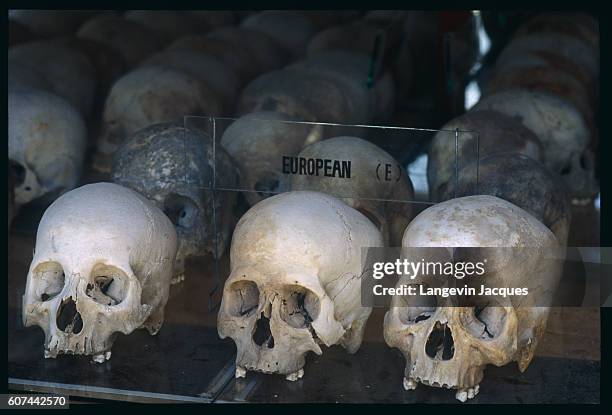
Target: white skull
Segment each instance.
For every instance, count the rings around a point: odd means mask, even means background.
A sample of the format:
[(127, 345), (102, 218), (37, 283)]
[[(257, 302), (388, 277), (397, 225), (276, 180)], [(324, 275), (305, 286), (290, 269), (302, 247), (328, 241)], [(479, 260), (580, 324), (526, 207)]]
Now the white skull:
[[(310, 145), (299, 153), (299, 158), (343, 160), (351, 162), (351, 178), (296, 175), (291, 176), (291, 190), (313, 190), (327, 193), (342, 199), (346, 203), (370, 219), (383, 235), (386, 245), (399, 246), (404, 231), (412, 217), (412, 203), (415, 199), (412, 183), (401, 165), (389, 154), (369, 141), (355, 137), (342, 136), (328, 139)], [(386, 181), (387, 165), (390, 173)]]
[(54, 41), (36, 41), (18, 45), (9, 49), (8, 56), (10, 62), (15, 62), (27, 67), (32, 71), (39, 73), (49, 84), (53, 92), (67, 100), (85, 116), (91, 113), (97, 86), (96, 69), (87, 57), (80, 52)]
[(148, 65), (137, 69), (121, 77), (113, 86), (105, 102), (103, 130), (98, 142), (98, 152), (96, 156), (95, 167), (101, 171), (110, 171), (110, 159), (124, 139), (139, 130), (153, 124), (180, 120), (189, 115), (200, 115), (213, 116), (218, 115), (222, 110), (222, 102), (212, 90), (200, 79), (180, 70), (157, 65)]
[(57, 199), (45, 212), (38, 229), (34, 256), (28, 273), (26, 289), (23, 299), (23, 322), (25, 326), (38, 325), (45, 331), (45, 357), (53, 358), (60, 354), (91, 355), (95, 361), (102, 362), (110, 358), (111, 348), (117, 333), (127, 334), (144, 325), (154, 335), (163, 323), (164, 309), (168, 296), (173, 263), (177, 248), (176, 235), (173, 225), (164, 214), (143, 197), (131, 190), (112, 183), (97, 183), (78, 188)]
[(544, 148), (544, 163), (549, 170), (562, 176), (572, 196), (577, 199), (591, 198), (597, 191), (597, 186), (594, 175), (594, 166), (592, 162), (592, 155), (589, 149), (591, 135), (584, 118), (578, 109), (569, 102), (549, 93), (519, 89), (512, 89), (485, 97), (477, 105), (473, 107), (471, 111), (488, 110), (494, 110), (519, 119), (523, 124), (537, 135)]
[(74, 188), (79, 180), (84, 160), (87, 141), (87, 133), (85, 124), (79, 112), (65, 100), (51, 93), (24, 87), (14, 87), (9, 90), (8, 102), (9, 134), (9, 158), (15, 174), (15, 204), (22, 205), (48, 193), (52, 196)]
[[(456, 397), (462, 402), (478, 393), (485, 366), (489, 364), (501, 366), (517, 360), (521, 372), (527, 368), (545, 328), (549, 310), (544, 304), (550, 301), (560, 277), (559, 261), (543, 261), (543, 255), (562, 255), (561, 248), (551, 231), (525, 211), (501, 199), (491, 196), (469, 196), (440, 203), (425, 210), (412, 221), (404, 234), (403, 247), (434, 247), (469, 252), (468, 247), (481, 247), (489, 249), (484, 257), (488, 259), (484, 283), (493, 287), (526, 287), (533, 292), (544, 287), (550, 290), (539, 296), (523, 297), (509, 297), (504, 301), (499, 298), (479, 297), (474, 306), (461, 306), (453, 297), (394, 296), (384, 321), (384, 336), (388, 346), (400, 348), (407, 362), (404, 375), (404, 389), (415, 389), (418, 383), (457, 390)], [(414, 281), (403, 275), (397, 284), (428, 284), (430, 276), (420, 275)], [(419, 261), (423, 254), (404, 249), (403, 256), (412, 261)]]
[(283, 156), (296, 156), (304, 146), (321, 138), (321, 130), (319, 125), (292, 123), (290, 117), (282, 113), (271, 111), (262, 111), (248, 114), (241, 117), (232, 123), (224, 132), (221, 139), (221, 144), (238, 164), (241, 171), (241, 190), (248, 190), (245, 194), (245, 198), (251, 206), (270, 195), (290, 190), (289, 178), (281, 173), (281, 161)]
[(218, 317), (218, 328), (221, 338), (231, 337), (237, 345), (236, 377), (245, 376), (247, 370), (284, 374), (288, 380), (296, 380), (302, 376), (306, 352), (322, 353), (320, 345), (331, 346), (339, 343), (351, 353), (356, 352), (361, 344), (365, 324), (372, 310), (361, 305), (361, 278), (365, 271), (361, 259), (361, 247), (382, 247), (382, 236), (367, 218), (334, 197), (319, 192), (286, 192), (264, 200), (253, 207), (239, 221), (232, 239), (231, 252), (231, 273), (225, 284), (221, 307)]

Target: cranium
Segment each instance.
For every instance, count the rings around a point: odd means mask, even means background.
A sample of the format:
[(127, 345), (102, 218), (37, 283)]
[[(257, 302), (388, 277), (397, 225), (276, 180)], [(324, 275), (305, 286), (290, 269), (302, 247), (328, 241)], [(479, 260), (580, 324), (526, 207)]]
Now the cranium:
[(101, 171), (108, 171), (110, 158), (126, 137), (143, 128), (153, 124), (172, 121), (191, 115), (218, 115), (222, 109), (222, 102), (210, 88), (198, 78), (176, 69), (157, 65), (149, 65), (137, 69), (125, 75), (114, 84), (105, 102), (104, 115), (104, 125), (98, 143), (98, 153), (95, 164), (96, 168)]
[(286, 69), (316, 74), (330, 79), (338, 85), (342, 85), (351, 107), (351, 118), (345, 121), (351, 123), (366, 124), (375, 119), (389, 119), (394, 111), (395, 98), (393, 78), (389, 72), (381, 71), (380, 75), (376, 74), (373, 85), (367, 85), (370, 75), (371, 58), (367, 55), (358, 51), (344, 50), (331, 50), (312, 53), (305, 60), (294, 63)]
[(114, 14), (103, 14), (92, 18), (84, 23), (79, 29), (77, 35), (78, 37), (97, 41), (106, 45), (120, 54), (129, 68), (134, 67), (149, 55), (161, 48), (161, 43), (155, 32), (135, 22), (130, 21)]
[(221, 338), (231, 337), (237, 345), (236, 377), (245, 376), (247, 370), (283, 374), (290, 380), (298, 380), (303, 374), (306, 354), (310, 351), (321, 354), (321, 345), (330, 346), (339, 343), (351, 353), (357, 352), (362, 340), (364, 327), (372, 308), (361, 306), (360, 279), (365, 271), (361, 261), (361, 247), (382, 247), (382, 236), (367, 218), (334, 197), (316, 192), (286, 192), (266, 199), (253, 207), (240, 219), (233, 236), (230, 255), (231, 273), (225, 284), (218, 320), (218, 328)]
[(8, 56), (10, 61), (29, 67), (32, 71), (37, 72), (51, 85), (51, 91), (67, 100), (85, 116), (91, 112), (96, 89), (96, 73), (95, 68), (86, 56), (76, 50), (52, 41), (34, 41), (9, 48)]
[[(543, 260), (546, 254), (557, 255), (558, 243), (551, 231), (525, 211), (501, 199), (491, 196), (469, 196), (440, 203), (430, 207), (417, 216), (406, 229), (402, 244), (404, 248), (403, 256), (412, 261), (419, 261), (424, 253), (416, 253), (409, 248), (427, 248), (453, 249), (457, 252), (470, 252), (469, 247), (486, 247), (491, 259), (485, 266), (484, 283), (491, 287), (526, 287), (532, 292), (540, 292), (539, 296), (523, 297), (477, 296), (468, 305), (455, 297), (427, 296), (394, 296), (384, 321), (384, 336), (388, 345), (399, 348), (406, 360), (403, 384), (406, 390), (415, 389), (418, 383), (457, 390), (455, 398), (464, 401), (477, 395), (486, 364), (501, 366), (517, 360), (521, 372), (527, 368), (545, 328), (551, 299), (560, 277), (559, 261)], [(412, 280), (405, 276), (400, 277), (398, 284), (429, 285), (431, 276), (421, 275)], [(454, 275), (445, 278), (453, 280), (460, 277)]]
[(50, 93), (25, 87), (14, 87), (9, 89), (8, 104), (8, 137), (9, 156), (15, 177), (15, 204), (19, 206), (47, 194), (51, 197), (74, 188), (79, 180), (84, 160), (87, 141), (87, 132), (85, 123), (78, 111), (64, 99)]
[[(540, 163), (520, 153), (495, 153), (480, 159), (478, 165), (472, 163), (460, 169), (457, 193), (463, 196), (474, 195), (491, 195), (505, 200), (525, 210), (549, 228), (555, 235), (561, 245), (566, 245), (571, 219), (571, 211), (570, 200), (565, 185), (558, 176), (550, 172)], [(452, 191), (442, 195), (442, 200), (447, 200), (453, 198)]]
[[(466, 180), (460, 175), (456, 178), (456, 168), (460, 170), (464, 167), (476, 161), (478, 157), (485, 157), (489, 154), (511, 152), (523, 154), (539, 161), (543, 158), (543, 151), (542, 146), (537, 136), (520, 122), (512, 117), (496, 111), (477, 111), (464, 114), (450, 121), (442, 127), (443, 131), (436, 134), (429, 146), (427, 171), (430, 199), (435, 202), (443, 200), (443, 193), (447, 199), (455, 189), (455, 180)], [(460, 130), (457, 136), (457, 152), (455, 146), (455, 134), (451, 132), (456, 129)]]
[[(412, 184), (404, 169), (387, 153), (375, 145), (361, 138), (344, 136), (331, 138), (311, 145), (302, 150), (298, 157), (309, 159), (347, 160), (351, 162), (351, 178), (293, 175), (291, 179), (291, 190), (312, 190), (324, 192), (340, 198), (350, 206), (367, 216), (381, 232), (387, 245), (398, 246), (404, 231), (412, 217), (412, 206), (410, 202), (414, 201), (414, 194)], [(390, 169), (389, 180), (385, 180), (386, 169)]]
[(226, 38), (213, 38), (202, 35), (190, 35), (178, 39), (168, 46), (167, 50), (178, 49), (187, 49), (207, 54), (216, 58), (224, 63), (238, 75), (240, 86), (244, 85), (255, 76), (260, 73), (259, 65), (253, 64), (256, 59), (253, 53), (248, 50), (247, 41), (237, 42), (235, 40)]
[(128, 334), (143, 325), (152, 334), (157, 333), (163, 323), (164, 307), (167, 301), (176, 247), (176, 233), (168, 218), (143, 197), (131, 190), (112, 183), (97, 183), (84, 186), (67, 193), (55, 201), (45, 212), (39, 225), (34, 256), (28, 273), (26, 289), (23, 299), (23, 322), (24, 326), (39, 325), (45, 332), (45, 358), (54, 358), (60, 354), (91, 355), (94, 361), (101, 363), (110, 358), (112, 345), (117, 332)]
[(232, 113), (239, 89), (239, 81), (237, 76), (231, 68), (216, 58), (207, 54), (187, 49), (170, 49), (155, 54), (146, 59), (142, 65), (157, 65), (177, 69), (199, 79), (207, 85), (221, 101), (223, 105), (224, 113)]
[(258, 69), (258, 73), (262, 73), (282, 67), (288, 61), (288, 54), (278, 42), (265, 33), (260, 31), (241, 27), (228, 26), (216, 29), (207, 34), (207, 38), (225, 41), (235, 45), (235, 47), (246, 48), (254, 60)]
[(519, 119), (523, 124), (537, 135), (544, 148), (543, 157), (544, 163), (549, 170), (562, 176), (572, 197), (577, 200), (583, 200), (592, 197), (596, 192), (597, 186), (594, 175), (594, 169), (593, 156), (589, 147), (591, 136), (584, 118), (578, 109), (567, 101), (548, 93), (518, 89), (512, 89), (485, 97), (477, 105), (473, 107), (471, 111), (488, 110), (494, 110)]
[(274, 10), (270, 11), (264, 11), (247, 17), (241, 24), (243, 27), (259, 31), (265, 33), (282, 45), (288, 53), (295, 57), (301, 56), (305, 53), (308, 42), (315, 32), (315, 27), (307, 17), (290, 11), (285, 11)]
[(237, 163), (241, 171), (241, 190), (247, 190), (245, 197), (251, 206), (270, 195), (289, 190), (290, 185), (288, 176), (281, 174), (281, 161), (283, 156), (296, 156), (304, 146), (320, 139), (321, 135), (320, 126), (308, 124), (292, 123), (290, 117), (281, 113), (270, 111), (262, 111), (245, 115), (233, 122), (223, 133), (220, 143)]
[(304, 121), (339, 123), (359, 122), (355, 119), (354, 104), (350, 102), (350, 97), (347, 93), (345, 87), (334, 80), (315, 73), (292, 69), (284, 69), (266, 73), (256, 78), (248, 84), (243, 91), (238, 104), (238, 114), (244, 114), (257, 111), (275, 111), (284, 113), (297, 120)]
[[(175, 226), (178, 237), (178, 251), (176, 256), (175, 277), (178, 282), (183, 276), (185, 259), (190, 256), (203, 255), (207, 253), (221, 255), (229, 241), (230, 233), (235, 222), (232, 209), (236, 192), (219, 192), (213, 198), (213, 165), (216, 169), (216, 187), (236, 189), (238, 184), (238, 173), (237, 168), (222, 148), (216, 147), (214, 156), (212, 139), (203, 131), (187, 128), (180, 123), (164, 123), (150, 126), (139, 131), (128, 138), (115, 154), (111, 176), (114, 182), (137, 191), (165, 212)], [(213, 230), (215, 209), (217, 233), (216, 238)]]

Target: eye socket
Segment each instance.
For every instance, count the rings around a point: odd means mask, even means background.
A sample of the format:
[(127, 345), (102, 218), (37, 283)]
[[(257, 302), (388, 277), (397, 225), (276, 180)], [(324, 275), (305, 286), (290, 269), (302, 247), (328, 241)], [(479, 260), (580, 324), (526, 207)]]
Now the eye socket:
[(471, 312), (464, 314), (462, 323), (468, 332), (477, 338), (484, 340), (490, 340), (499, 336), (505, 326), (506, 320), (506, 309), (493, 302), (490, 302), (472, 307)]
[(238, 317), (244, 317), (252, 314), (257, 310), (259, 303), (259, 298), (260, 294), (257, 285), (253, 281), (242, 280), (233, 283), (230, 288), (228, 298), (228, 308), (231, 315)]
[(437, 306), (437, 298), (434, 296), (425, 296), (421, 295), (411, 296), (406, 296), (399, 297), (398, 312), (398, 316), (401, 322), (408, 325), (411, 324), (415, 324), (427, 320), (435, 313)]
[(93, 268), (90, 282), (86, 288), (86, 295), (101, 304), (111, 306), (120, 304), (125, 298), (127, 294), (128, 276), (121, 270), (113, 266), (102, 264), (98, 264)]
[(26, 176), (26, 170), (24, 166), (17, 162), (13, 160), (9, 160), (9, 164), (14, 180), (15, 187), (19, 187), (20, 186), (24, 183)]
[(305, 328), (309, 326), (311, 322), (317, 319), (320, 311), (320, 302), (316, 294), (303, 287), (297, 286), (289, 286), (284, 290), (281, 302), (280, 316), (289, 326), (296, 328)]
[(175, 193), (170, 193), (164, 201), (164, 206), (163, 211), (177, 228), (190, 229), (194, 225), (198, 212), (198, 206), (192, 199)]
[(40, 301), (48, 301), (60, 294), (63, 289), (65, 282), (65, 275), (62, 266), (56, 262), (45, 262), (37, 266), (33, 272), (33, 280), (36, 281), (36, 286), (35, 290), (36, 298)]

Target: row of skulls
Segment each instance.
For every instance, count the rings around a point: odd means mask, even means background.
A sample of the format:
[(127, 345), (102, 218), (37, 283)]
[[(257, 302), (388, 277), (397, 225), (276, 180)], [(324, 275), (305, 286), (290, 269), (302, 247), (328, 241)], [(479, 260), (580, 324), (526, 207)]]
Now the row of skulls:
[[(378, 164), (395, 162), (391, 156), (368, 141), (354, 137), (338, 137), (312, 143), (299, 156), (347, 159), (354, 163), (352, 181), (330, 179), (309, 181), (307, 176), (294, 176), (280, 194), (260, 200), (269, 194), (259, 192), (250, 209), (241, 217), (231, 237), (230, 260), (231, 272), (226, 282), (218, 318), (219, 335), (232, 338), (237, 345), (236, 377), (245, 376), (248, 370), (284, 374), (290, 381), (303, 377), (306, 353), (323, 353), (322, 346), (342, 345), (352, 354), (359, 349), (371, 308), (361, 305), (362, 247), (411, 246), (551, 247), (563, 244), (534, 214), (543, 202), (542, 212), (549, 212), (556, 201), (524, 198), (522, 208), (494, 196), (471, 196), (453, 199), (432, 206), (413, 219), (410, 201), (414, 199), (409, 178), (385, 185), (371, 177)], [(209, 193), (213, 172), (209, 163), (191, 168), (211, 158), (212, 143), (206, 144), (202, 132), (171, 123), (151, 126), (136, 133), (122, 146), (114, 161), (113, 178), (119, 184), (101, 183), (84, 186), (59, 197), (45, 213), (38, 230), (35, 254), (29, 272), (23, 307), (25, 325), (37, 324), (45, 330), (45, 355), (51, 357), (64, 353), (92, 355), (95, 361), (108, 360), (115, 333), (129, 333), (142, 325), (154, 334), (160, 327), (172, 277), (183, 272), (185, 257), (204, 253), (216, 241), (219, 254), (229, 239), (232, 201), (226, 200), (216, 208), (199, 203), (206, 198), (194, 192)], [(548, 309), (506, 305), (501, 313), (495, 305), (488, 308), (416, 307), (395, 304), (386, 316), (384, 331), (388, 345), (401, 349), (408, 362), (403, 386), (414, 389), (417, 382), (455, 389), (460, 400), (476, 395), (486, 364), (503, 365), (515, 360), (526, 369), (545, 327)], [(519, 258), (523, 273), (516, 275), (512, 266), (490, 278), (521, 285), (535, 280), (529, 270), (550, 276), (552, 286), (559, 273), (542, 269), (536, 249), (529, 258)], [(451, 359), (427, 355), (425, 345), (441, 325), (452, 334), (453, 355)], [(233, 160), (217, 147), (216, 166), (220, 179), (229, 179), (218, 171), (231, 169)], [(218, 223), (228, 223), (217, 240), (209, 231), (214, 208)], [(476, 337), (477, 328), (492, 334), (490, 338)], [(307, 138), (310, 125), (297, 124), (303, 134)], [(231, 127), (255, 120), (245, 117), (235, 122)], [(236, 182), (220, 184), (236, 188)]]
[[(113, 154), (126, 137), (149, 125), (181, 119), (187, 115), (239, 115), (255, 111), (279, 111), (295, 120), (365, 124), (374, 121), (389, 121), (397, 95), (408, 96), (416, 86), (423, 86), (412, 67), (434, 38), (434, 15), (420, 12), (387, 13), (373, 11), (362, 16), (353, 12), (301, 11), (268, 11), (242, 14), (225, 11), (151, 11), (135, 10), (122, 13), (107, 11), (62, 11), (10, 10), (8, 67), (10, 116), (9, 156), (16, 171), (15, 179), (16, 207), (45, 195), (49, 201), (75, 186), (81, 175), (87, 147), (95, 147), (94, 168), (108, 174)], [(372, 52), (382, 39), (386, 49), (401, 50), (396, 63), (372, 65)], [(42, 140), (49, 144), (44, 152), (34, 151)]]
[[(363, 139), (348, 136), (330, 138), (320, 125), (294, 123), (290, 120), (371, 122), (388, 114), (394, 88), (383, 71), (372, 90), (363, 87), (360, 77), (368, 63), (363, 54), (317, 46), (351, 41), (350, 33), (361, 32), (350, 25), (341, 35), (323, 34), (308, 42), (309, 58), (255, 78), (243, 92), (238, 105), (240, 113), (257, 112), (241, 117), (224, 131), (219, 144), (202, 132), (178, 123), (161, 123), (189, 113), (219, 114), (234, 99), (236, 91), (256, 74), (231, 45), (246, 30), (252, 40), (245, 61), (278, 62), (262, 71), (285, 64), (315, 32), (310, 26), (293, 22), (295, 37), (274, 36), (273, 13), (262, 13), (245, 20), (241, 28), (220, 29), (205, 35), (190, 35), (172, 42), (166, 50), (132, 65), (133, 70), (114, 83), (106, 100), (97, 163), (107, 169), (112, 154), (112, 179), (121, 186), (103, 183), (81, 187), (62, 196), (47, 210), (40, 225), (24, 298), (24, 324), (39, 324), (45, 331), (45, 354), (51, 358), (59, 353), (90, 354), (97, 361), (108, 360), (115, 333), (128, 333), (143, 325), (152, 333), (159, 331), (172, 277), (180, 279), (186, 257), (209, 252), (219, 256), (231, 242), (231, 274), (226, 282), (218, 326), (220, 335), (232, 337), (237, 344), (237, 377), (251, 370), (285, 374), (291, 381), (302, 377), (306, 352), (322, 353), (321, 346), (342, 345), (351, 353), (358, 350), (371, 309), (360, 305), (361, 248), (380, 246), (431, 246), (446, 237), (443, 246), (451, 246), (465, 231), (476, 236), (463, 246), (548, 246), (565, 243), (570, 218), (562, 189), (528, 157), (513, 159), (512, 168), (537, 184), (528, 195), (520, 178), (510, 184), (492, 169), (490, 189), (480, 191), (500, 197), (478, 196), (450, 200), (430, 208), (412, 220), (411, 204), (385, 201), (414, 199), (409, 178), (383, 186), (369, 174), (358, 174), (350, 181), (283, 177), (272, 164), (282, 155), (353, 160), (355, 172), (369, 172), (378, 164), (397, 164), (390, 155)], [(408, 362), (403, 385), (409, 389), (420, 383), (457, 389), (459, 400), (476, 395), (485, 364), (503, 365), (515, 359), (526, 369), (546, 323), (547, 308), (531, 314), (505, 307), (505, 314), (482, 312), (470, 320), (495, 331), (493, 339), (472, 339), (458, 316), (475, 311), (437, 307), (425, 311), (427, 319), (402, 312), (413, 308), (394, 307), (385, 318), (385, 337), (389, 345), (400, 348)], [(70, 108), (73, 118), (62, 127), (47, 121), (58, 119), (44, 108), (42, 122), (16, 122), (14, 138), (38, 136), (51, 150), (77, 148), (74, 165), (82, 164), (82, 137), (78, 144), (60, 145), (38, 131), (49, 127), (76, 129), (75, 136), (83, 137), (87, 105), (78, 108), (56, 89), (51, 93), (22, 84), (10, 91), (10, 102), (56, 100), (54, 108)], [(423, 353), (423, 344), (440, 325), (451, 331), (457, 347), (455, 356), (441, 363)], [(231, 192), (213, 200), (211, 186), (250, 190), (246, 200), (252, 207), (234, 227)], [(517, 144), (529, 157), (541, 151), (541, 137), (515, 126)], [(513, 238), (505, 241), (485, 232), (491, 223), (473, 221), (478, 217), (502, 222)], [(466, 128), (475, 131), (509, 121), (502, 114), (482, 112), (482, 124)], [(37, 171), (24, 168), (22, 187), (48, 186)], [(146, 20), (140, 13), (122, 18), (106, 15), (96, 17), (104, 28), (115, 22)], [(445, 146), (438, 151), (442, 158), (435, 171), (442, 175), (450, 164)], [(260, 39), (249, 27), (273, 31)], [(430, 189), (452, 190), (442, 183), (433, 186), (430, 176)], [(46, 161), (41, 164), (64, 169), (63, 164)], [(432, 235), (431, 228), (445, 229), (444, 235)], [(13, 113), (23, 112), (24, 104), (15, 104)], [(89, 29), (89, 33), (103, 36), (102, 29)], [(75, 182), (61, 185), (64, 191), (76, 186)], [(468, 355), (470, 347), (479, 351), (478, 356)], [(29, 201), (16, 191), (16, 200)], [(18, 166), (33, 165), (16, 159)], [(227, 70), (232, 61), (237, 71)], [(529, 280), (529, 273), (517, 278)]]

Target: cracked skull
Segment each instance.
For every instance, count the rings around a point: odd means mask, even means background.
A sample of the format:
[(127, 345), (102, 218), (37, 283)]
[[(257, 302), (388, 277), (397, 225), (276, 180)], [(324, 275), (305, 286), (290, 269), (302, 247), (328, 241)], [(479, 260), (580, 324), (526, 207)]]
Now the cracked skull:
[[(404, 235), (402, 256), (410, 261), (419, 261), (424, 255), (430, 260), (448, 259), (449, 252), (453, 250), (453, 259), (460, 257), (467, 259), (486, 258), (483, 275), (474, 280), (491, 287), (527, 287), (530, 294), (526, 296), (460, 296), (418, 295), (394, 296), (384, 321), (384, 338), (389, 346), (399, 348), (406, 360), (403, 384), (406, 390), (415, 389), (418, 383), (456, 390), (456, 398), (462, 401), (477, 395), (486, 365), (502, 366), (516, 360), (521, 371), (527, 368), (545, 328), (551, 299), (560, 278), (560, 262), (553, 259), (562, 256), (562, 250), (552, 232), (524, 210), (494, 196), (469, 196), (440, 203), (425, 210), (412, 221)], [(424, 286), (451, 285), (460, 279), (455, 273), (450, 278), (432, 279), (431, 275), (418, 274), (414, 280), (402, 275), (397, 285), (414, 284)], [(472, 276), (456, 285), (473, 284)]]
[(364, 272), (361, 259), (361, 247), (382, 247), (382, 235), (366, 217), (334, 197), (318, 192), (299, 191), (285, 193), (267, 198), (250, 209), (240, 220), (233, 236), (231, 248), (231, 273), (225, 284), (221, 307), (218, 317), (218, 330), (222, 338), (231, 337), (237, 345), (236, 377), (246, 376), (246, 370), (284, 374), (288, 380), (298, 380), (303, 374), (306, 354), (310, 351), (321, 354), (321, 345), (329, 346), (340, 344), (353, 354), (361, 345), (365, 325), (372, 308), (361, 306), (360, 279)]
[(173, 226), (164, 214), (143, 197), (131, 190), (112, 183), (96, 183), (75, 189), (56, 200), (45, 212), (38, 229), (34, 256), (29, 269), (23, 303), (23, 322), (25, 326), (39, 325), (45, 332), (45, 358), (54, 358), (60, 354), (91, 355), (94, 361), (101, 363), (110, 358), (112, 346), (117, 333), (127, 334), (143, 326), (152, 334), (156, 334), (163, 323), (164, 307), (167, 302), (173, 263), (176, 252), (176, 234)]

